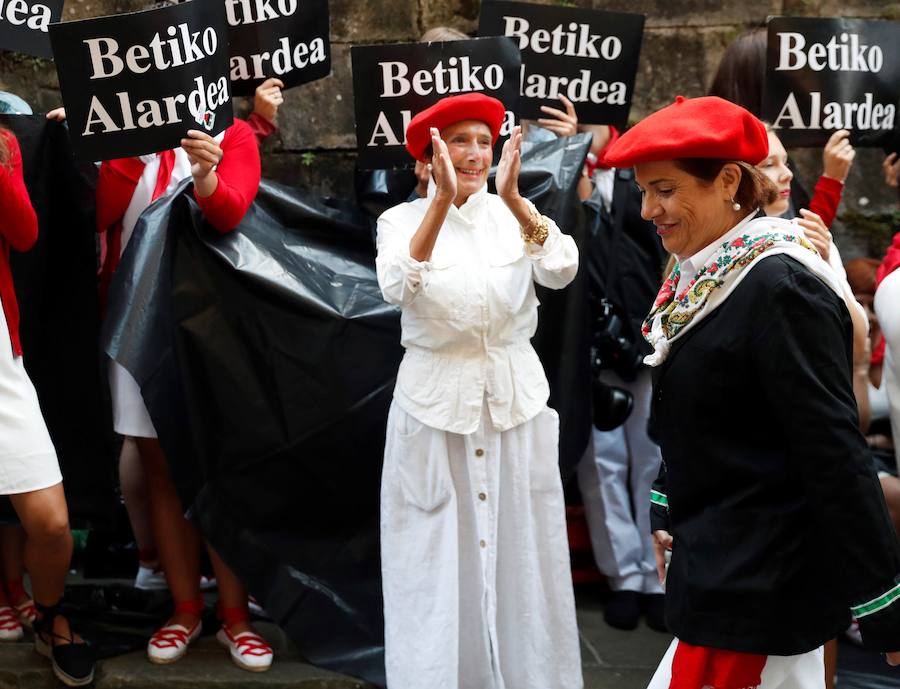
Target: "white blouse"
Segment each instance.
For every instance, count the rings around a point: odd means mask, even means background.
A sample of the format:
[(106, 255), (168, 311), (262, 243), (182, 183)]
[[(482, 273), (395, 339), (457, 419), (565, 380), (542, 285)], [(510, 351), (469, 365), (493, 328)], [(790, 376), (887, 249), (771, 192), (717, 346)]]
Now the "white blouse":
[(401, 408), (423, 424), (452, 433), (469, 434), (477, 430), (485, 400), (495, 429), (503, 432), (536, 416), (546, 405), (549, 389), (544, 371), (530, 341), (536, 330), (538, 301), (533, 282), (555, 289), (563, 288), (577, 275), (578, 253), (574, 240), (550, 221), (550, 233), (543, 246), (524, 245), (517, 220), (498, 196), (488, 193), (486, 185), (459, 208), (451, 206), (429, 261), (419, 262), (409, 256), (409, 243), (422, 221), (436, 191), (432, 181), (426, 198), (393, 207), (380, 216), (377, 226), (377, 277), (385, 300), (401, 307), (402, 344), (405, 349), (393, 397)]

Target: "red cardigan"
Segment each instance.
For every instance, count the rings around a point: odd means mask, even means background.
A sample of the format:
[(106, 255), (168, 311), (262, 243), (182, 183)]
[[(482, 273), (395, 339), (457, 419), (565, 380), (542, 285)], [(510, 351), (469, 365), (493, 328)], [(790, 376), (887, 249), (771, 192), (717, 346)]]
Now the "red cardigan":
[[(211, 225), (223, 233), (229, 232), (240, 223), (256, 196), (261, 176), (260, 156), (255, 136), (249, 125), (241, 120), (234, 120), (233, 125), (227, 129), (220, 145), (223, 151), (223, 158), (217, 169), (218, 184), (214, 193), (204, 198), (194, 195), (204, 215)], [(101, 288), (105, 295), (105, 287), (120, 258), (121, 224), (145, 165), (137, 157), (102, 162), (97, 187), (97, 232), (112, 231), (107, 241), (107, 250), (101, 273)]]
[(9, 253), (10, 247), (18, 251), (26, 251), (32, 247), (37, 240), (38, 232), (37, 218), (24, 183), (21, 152), (17, 140), (12, 132), (0, 129), (0, 133), (8, 150), (8, 165), (0, 165), (0, 299), (7, 324), (11, 346), (15, 356), (21, 356), (22, 352), (18, 331), (19, 314), (9, 262)]
[(813, 196), (809, 204), (809, 210), (819, 215), (822, 219), (825, 225), (829, 228), (833, 225), (841, 199), (844, 185), (840, 181), (823, 175), (819, 179), (814, 190)]

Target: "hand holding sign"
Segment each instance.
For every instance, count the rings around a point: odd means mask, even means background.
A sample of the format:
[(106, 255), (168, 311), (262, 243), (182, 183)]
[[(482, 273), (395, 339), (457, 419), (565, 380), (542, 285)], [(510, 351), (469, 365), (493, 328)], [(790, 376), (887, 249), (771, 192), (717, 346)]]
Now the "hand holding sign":
[(254, 103), (253, 112), (273, 124), (275, 123), (280, 105), (285, 101), (282, 92), (284, 84), (280, 79), (274, 78), (269, 78), (257, 87), (254, 97)]
[[(515, 40), (521, 52), (520, 86), (522, 99), (520, 117), (537, 119), (542, 113), (560, 116), (562, 112), (546, 106), (562, 98), (577, 104), (580, 119), (585, 123), (626, 125), (637, 69), (644, 22), (642, 15), (498, 0), (484, 0), (480, 7), (479, 36), (506, 36)], [(567, 131), (557, 134), (566, 136), (576, 133)], [(566, 107), (567, 115), (574, 114)]]
[(562, 102), (565, 108), (565, 112), (558, 109), (543, 105), (540, 107), (541, 111), (551, 116), (551, 118), (542, 118), (538, 119), (538, 125), (555, 133), (560, 137), (573, 136), (578, 132), (578, 119), (574, 105), (566, 96), (560, 94), (559, 98)]
[(823, 153), (824, 176), (831, 178), (843, 183), (846, 179), (855, 156), (855, 150), (849, 140), (849, 131), (842, 129), (833, 133), (826, 144)]
[(191, 173), (194, 179), (194, 184), (198, 195), (205, 198), (213, 194), (217, 186), (217, 178), (214, 173), (223, 156), (223, 151), (214, 138), (203, 132), (196, 130), (188, 130), (187, 137), (181, 140), (181, 146), (188, 156), (191, 166)]

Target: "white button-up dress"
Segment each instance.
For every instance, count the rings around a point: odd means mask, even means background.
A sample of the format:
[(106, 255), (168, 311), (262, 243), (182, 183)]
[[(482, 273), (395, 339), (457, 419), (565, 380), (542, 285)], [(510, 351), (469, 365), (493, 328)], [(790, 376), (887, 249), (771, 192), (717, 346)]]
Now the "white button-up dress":
[(543, 368), (530, 343), (538, 321), (534, 281), (551, 288), (565, 287), (577, 273), (578, 255), (574, 241), (552, 224), (544, 247), (524, 245), (516, 219), (500, 199), (483, 188), (459, 208), (451, 207), (429, 262), (417, 262), (409, 256), (409, 242), (424, 217), (434, 193), (433, 183), (428, 198), (390, 208), (378, 221), (377, 275), (385, 300), (401, 306), (402, 343), (406, 351), (400, 367), (388, 423), (381, 494), (381, 526), (387, 682), (389, 689), (577, 689), (583, 686), (558, 457), (558, 416), (546, 404), (549, 390)]

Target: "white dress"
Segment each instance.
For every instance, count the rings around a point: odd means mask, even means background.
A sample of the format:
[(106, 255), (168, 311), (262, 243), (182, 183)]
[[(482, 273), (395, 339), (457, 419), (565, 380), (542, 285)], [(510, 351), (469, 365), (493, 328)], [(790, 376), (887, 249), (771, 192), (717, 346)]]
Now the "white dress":
[[(125, 436), (151, 438), (156, 438), (157, 434), (143, 400), (139, 386), (130, 373), (118, 363), (111, 360), (109, 364), (109, 380), (113, 410), (113, 424), (115, 432)], [(161, 160), (158, 154), (139, 156), (145, 166), (122, 220), (121, 252), (124, 251), (142, 212), (151, 204)], [(190, 175), (190, 161), (183, 149), (177, 147), (171, 178), (163, 195), (172, 192), (184, 178)]]
[(563, 288), (576, 275), (578, 260), (575, 243), (551, 224), (551, 233), (543, 247), (523, 245), (516, 220), (498, 197), (481, 190), (458, 209), (452, 206), (429, 262), (415, 262), (408, 254), (409, 241), (423, 218), (434, 192), (433, 184), (428, 198), (391, 208), (378, 220), (378, 280), (386, 300), (402, 307), (402, 343), (405, 348), (388, 422), (381, 496), (381, 531), (387, 685), (392, 689), (578, 689), (583, 686), (558, 455), (558, 416), (546, 406), (548, 388), (544, 372), (530, 342), (538, 320), (534, 280), (551, 288)]
[(51, 487), (62, 481), (56, 453), (43, 418), (35, 389), (24, 368), (23, 358), (15, 356), (9, 339), (6, 318), (0, 306), (0, 495), (20, 494)]

